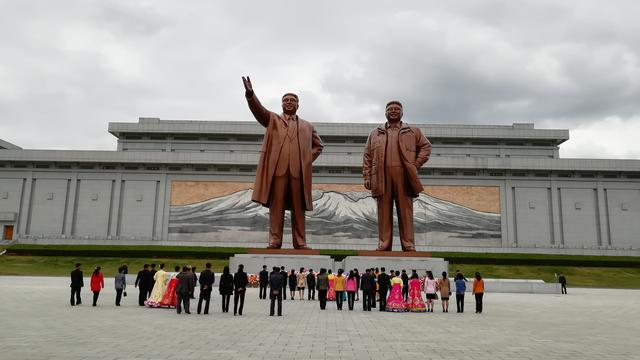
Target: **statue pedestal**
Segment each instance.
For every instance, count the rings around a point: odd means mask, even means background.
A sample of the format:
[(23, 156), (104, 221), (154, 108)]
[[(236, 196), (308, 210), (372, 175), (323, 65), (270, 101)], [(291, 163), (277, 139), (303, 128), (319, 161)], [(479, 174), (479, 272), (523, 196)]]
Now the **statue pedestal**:
[(320, 255), (320, 250), (308, 249), (309, 250), (291, 249), (279, 249), (257, 248), (250, 248), (246, 250), (248, 254), (258, 254), (265, 255), (265, 254), (274, 255)]
[(237, 254), (230, 258), (229, 264), (231, 273), (234, 273), (237, 269), (239, 264), (244, 264), (244, 271), (250, 274), (256, 274), (261, 271), (263, 265), (267, 265), (267, 271), (271, 272), (274, 266), (280, 267), (283, 266), (288, 273), (292, 269), (298, 272), (301, 267), (307, 269), (312, 268), (314, 272), (318, 272), (320, 268), (334, 269), (334, 261), (329, 255), (322, 255), (306, 254), (309, 252), (319, 251), (315, 250), (269, 249), (260, 249), (261, 253)]
[(396, 251), (387, 251), (365, 250), (357, 250), (357, 256), (378, 257), (415, 257), (420, 258), (431, 257), (431, 253), (427, 252), (417, 251), (412, 252)]
[(440, 277), (443, 271), (448, 271), (448, 262), (441, 258), (429, 257), (430, 253), (422, 252), (376, 251), (358, 251), (358, 256), (349, 256), (341, 261), (336, 261), (328, 255), (319, 255), (319, 250), (273, 249), (249, 249), (249, 254), (237, 254), (230, 258), (229, 266), (232, 273), (236, 271), (239, 264), (243, 264), (245, 271), (249, 274), (256, 274), (262, 270), (262, 266), (266, 265), (270, 273), (274, 266), (280, 267), (284, 266), (287, 272), (294, 268), (296, 272), (302, 267), (318, 272), (320, 268), (331, 269), (334, 273), (341, 268), (347, 272), (355, 268), (362, 272), (369, 268), (376, 268), (385, 267), (387, 271), (392, 270), (406, 270), (410, 275), (412, 270), (416, 270), (422, 278), (427, 270), (433, 271), (434, 277)]
[(448, 271), (448, 262), (441, 258), (435, 258), (423, 256), (414, 256), (419, 254), (412, 252), (387, 252), (371, 251), (375, 256), (348, 256), (343, 261), (342, 268), (346, 270), (357, 268), (359, 272), (363, 272), (368, 268), (376, 268), (385, 267), (387, 271), (393, 270), (396, 271), (406, 270), (410, 277), (412, 270), (416, 270), (421, 278), (427, 270), (433, 271), (434, 277), (440, 277), (443, 271)]

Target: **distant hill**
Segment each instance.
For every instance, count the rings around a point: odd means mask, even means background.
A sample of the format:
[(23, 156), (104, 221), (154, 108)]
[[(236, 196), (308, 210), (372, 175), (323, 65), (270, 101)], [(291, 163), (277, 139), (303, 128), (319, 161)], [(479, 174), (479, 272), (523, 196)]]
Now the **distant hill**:
[[(169, 233), (214, 233), (231, 229), (253, 231), (266, 231), (268, 227), (269, 213), (267, 208), (251, 201), (252, 189), (247, 189), (235, 193), (194, 204), (171, 207)], [(314, 190), (312, 194), (314, 211), (307, 213), (307, 234), (312, 235), (331, 235), (340, 237), (359, 238), (377, 237), (377, 204), (368, 192), (341, 192)], [(414, 200), (414, 224), (416, 234), (434, 231), (455, 233), (457, 237), (483, 238), (500, 236), (500, 214), (477, 211), (454, 203), (438, 199), (423, 193)]]

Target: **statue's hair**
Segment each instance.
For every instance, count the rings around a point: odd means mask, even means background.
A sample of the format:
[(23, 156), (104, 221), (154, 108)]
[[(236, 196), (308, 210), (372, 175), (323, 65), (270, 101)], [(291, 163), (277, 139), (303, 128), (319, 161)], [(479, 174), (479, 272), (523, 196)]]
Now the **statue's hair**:
[(391, 101), (390, 101), (386, 104), (385, 109), (389, 107), (389, 106), (394, 104), (399, 105), (402, 109), (403, 107), (403, 106), (401, 102), (397, 100), (393, 100)]
[(287, 93), (283, 95), (282, 98), (283, 99), (287, 96), (291, 96), (295, 97), (298, 102), (299, 100), (299, 99), (297, 95), (293, 93)]

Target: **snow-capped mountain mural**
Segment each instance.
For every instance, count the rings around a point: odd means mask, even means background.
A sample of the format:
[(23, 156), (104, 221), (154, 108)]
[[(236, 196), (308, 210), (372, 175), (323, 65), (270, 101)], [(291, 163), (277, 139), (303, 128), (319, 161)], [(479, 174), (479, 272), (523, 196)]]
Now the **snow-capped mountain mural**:
[[(269, 209), (251, 201), (252, 189), (245, 189), (207, 200), (185, 205), (171, 205), (169, 232), (174, 235), (217, 234), (226, 232), (253, 237), (262, 233), (261, 239), (265, 239), (268, 229)], [(314, 189), (312, 196), (315, 210), (306, 213), (307, 238), (313, 243), (314, 239), (366, 239), (377, 238), (377, 209), (376, 202), (368, 192), (352, 191), (340, 192)], [(479, 211), (422, 193), (414, 202), (414, 223), (416, 240), (427, 237), (429, 233), (437, 234), (438, 239), (448, 238), (473, 240), (491, 239), (498, 240), (501, 235), (501, 221), (499, 213)], [(286, 213), (285, 233), (289, 232), (289, 212)], [(394, 215), (394, 221), (397, 228), (397, 220)]]

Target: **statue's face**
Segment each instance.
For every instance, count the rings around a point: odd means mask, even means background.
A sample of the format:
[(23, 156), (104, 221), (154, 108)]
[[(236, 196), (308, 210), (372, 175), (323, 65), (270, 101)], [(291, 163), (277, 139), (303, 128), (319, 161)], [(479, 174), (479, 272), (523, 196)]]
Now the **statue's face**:
[(391, 123), (396, 123), (400, 121), (403, 115), (403, 110), (401, 106), (397, 104), (390, 104), (386, 109), (385, 115), (386, 115), (387, 120)]
[(291, 95), (285, 95), (282, 100), (282, 104), (283, 112), (288, 115), (295, 115), (298, 108), (298, 101), (296, 97)]

